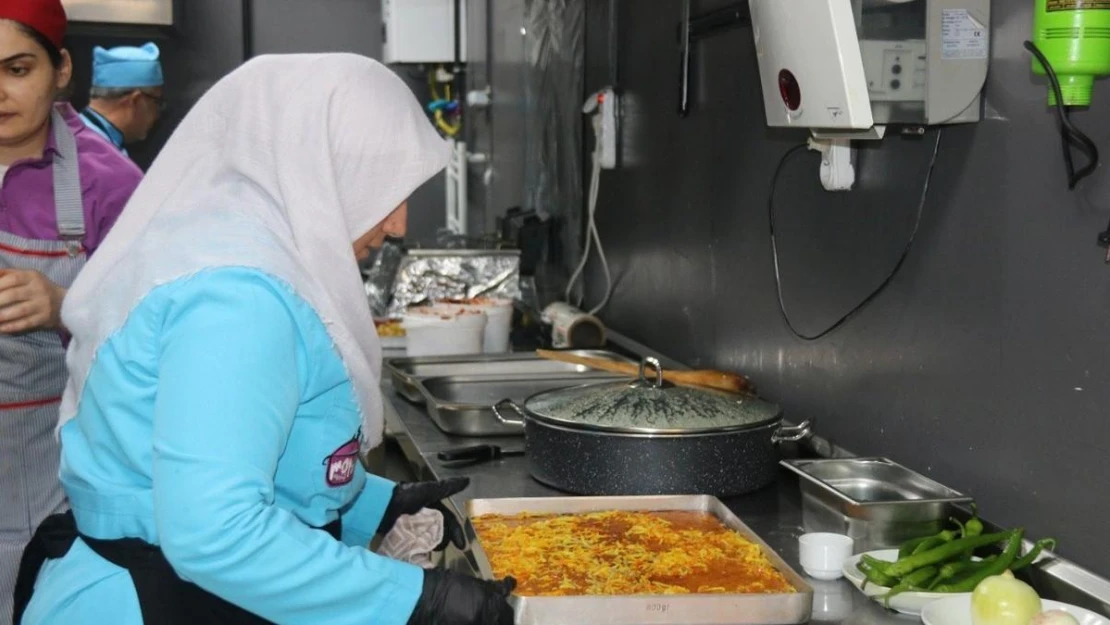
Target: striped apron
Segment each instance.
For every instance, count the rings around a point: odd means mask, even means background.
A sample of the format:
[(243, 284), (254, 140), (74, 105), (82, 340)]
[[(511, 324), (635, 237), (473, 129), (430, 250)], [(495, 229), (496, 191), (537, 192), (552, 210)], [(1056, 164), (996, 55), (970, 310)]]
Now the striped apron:
[[(37, 331), (19, 336), (0, 335), (0, 505), (0, 623), (9, 623), (12, 615), (12, 596), (21, 555), (33, 532), (44, 518), (66, 508), (63, 491), (58, 478), (60, 451), (54, 432), (58, 419), (59, 402), (66, 382), (65, 350), (60, 334), (55, 331)], [(85, 227), (76, 142), (64, 119), (56, 110), (52, 117), (52, 128), (57, 150), (53, 160), (53, 178), (56, 214), (60, 240), (32, 240), (0, 231), (0, 271), (7, 269), (36, 270), (61, 287), (69, 288), (87, 259), (81, 244)]]

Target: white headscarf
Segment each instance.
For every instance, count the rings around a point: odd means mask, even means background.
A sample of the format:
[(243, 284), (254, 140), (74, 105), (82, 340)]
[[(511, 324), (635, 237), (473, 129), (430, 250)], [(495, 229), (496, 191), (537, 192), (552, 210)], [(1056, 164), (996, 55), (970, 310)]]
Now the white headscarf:
[(61, 407), (59, 427), (73, 417), (97, 349), (123, 325), (129, 313), (153, 288), (211, 267), (254, 267), (287, 282), (321, 317), (351, 377), (363, 415), (363, 443), (373, 447), (381, 441), (380, 346), (351, 243), (376, 225), (416, 189), (446, 165), (450, 149), (432, 127), (409, 88), (387, 68), (368, 58), (347, 54), (262, 56), (251, 60), (216, 84), (195, 106), (169, 140), (107, 238), (68, 292), (61, 315), (73, 338), (66, 358), (70, 376)]

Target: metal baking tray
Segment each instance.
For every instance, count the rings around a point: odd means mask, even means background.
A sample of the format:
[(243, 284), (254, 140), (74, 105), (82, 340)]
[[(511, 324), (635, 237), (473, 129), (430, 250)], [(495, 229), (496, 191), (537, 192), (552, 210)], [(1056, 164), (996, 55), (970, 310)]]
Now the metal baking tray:
[[(490, 514), (512, 515), (526, 512), (540, 514), (581, 513), (616, 510), (629, 511), (698, 511), (713, 514), (727, 526), (760, 547), (771, 562), (798, 591), (791, 594), (719, 594), (529, 597), (514, 596), (510, 599), (516, 612), (516, 625), (789, 625), (807, 623), (811, 617), (813, 588), (717, 498), (706, 495), (676, 496), (582, 497), (484, 499), (471, 500), (466, 505), (467, 518)], [(493, 571), (469, 519), (466, 528), (478, 574), (486, 579), (493, 579)]]
[[(533, 351), (519, 353), (469, 355), (455, 356), (391, 358), (384, 361), (385, 368), (389, 370), (395, 391), (411, 402), (424, 403), (426, 398), (417, 385), (418, 380), (432, 377), (467, 376), (501, 376), (509, 374), (526, 374), (538, 379), (548, 376), (565, 376), (569, 373), (575, 373), (588, 377), (612, 377), (608, 373), (596, 371), (583, 366), (548, 360), (538, 357)], [(568, 352), (580, 356), (603, 358), (616, 361), (631, 362), (631, 360), (609, 351), (599, 350), (576, 350)]]
[(848, 534), (854, 538), (857, 552), (896, 546), (911, 538), (939, 531), (949, 517), (957, 515), (959, 506), (971, 504), (972, 498), (936, 482), (887, 458), (869, 457), (861, 458), (798, 460), (783, 460), (780, 464), (799, 475), (803, 507), (803, 523), (808, 531), (829, 531)]
[(590, 371), (585, 373), (554, 373), (538, 377), (533, 374), (450, 376), (425, 378), (416, 381), (415, 385), (425, 398), (427, 414), (444, 433), (462, 436), (495, 436), (524, 435), (523, 425), (509, 425), (497, 418), (493, 406), (502, 400), (508, 398), (520, 403), (534, 394), (543, 391), (573, 386), (588, 382), (618, 379), (614, 374)]

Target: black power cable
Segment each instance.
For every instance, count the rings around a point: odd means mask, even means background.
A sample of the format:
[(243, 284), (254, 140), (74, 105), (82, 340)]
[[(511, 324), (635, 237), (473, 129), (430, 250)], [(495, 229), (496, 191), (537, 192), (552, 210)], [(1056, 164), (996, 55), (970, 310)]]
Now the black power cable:
[(925, 176), (916, 212), (915, 220), (911, 233), (897, 262), (882, 283), (878, 286), (857, 305), (826, 329), (816, 334), (806, 335), (798, 331), (787, 314), (782, 287), (775, 227), (775, 193), (780, 175), (786, 164), (793, 156), (807, 149), (807, 144), (798, 145), (787, 151), (780, 160), (771, 179), (768, 207), (771, 245), (775, 284), (779, 311), (788, 329), (798, 338), (807, 341), (815, 341), (835, 331), (859, 313), (882, 293), (889, 286), (904, 264), (914, 243), (918, 233), (927, 199), (932, 175), (936, 164), (942, 135), (942, 131), (938, 129), (930, 161)]
[[(1070, 118), (1070, 107), (1065, 105), (1059, 80), (1049, 60), (1033, 42), (1025, 41), (1023, 45), (1037, 60), (1044, 69), (1055, 98), (1055, 108), (1060, 126), (1064, 160), (1068, 176), (1068, 189), (1073, 190), (1080, 180), (1092, 174), (1099, 165), (1099, 152), (1096, 144), (1073, 124)], [(1073, 145), (1088, 157), (1088, 164), (1080, 172), (1075, 172), (1071, 149)], [(1097, 242), (1101, 246), (1110, 248), (1110, 222), (1107, 228), (1098, 235)], [(1106, 260), (1110, 263), (1110, 251)]]
[[(1055, 97), (1055, 108), (1059, 122), (1065, 163), (1068, 175), (1068, 190), (1074, 189), (1079, 181), (1093, 173), (1099, 164), (1099, 154), (1096, 144), (1073, 124), (1070, 118), (1071, 107), (1065, 106), (1061, 88), (1057, 75), (1048, 59), (1032, 41), (1025, 41), (1024, 46), (1037, 60), (1044, 69)], [(1077, 172), (1075, 170), (1071, 150), (1073, 146), (1085, 154), (1088, 158), (1088, 162), (1084, 168)]]

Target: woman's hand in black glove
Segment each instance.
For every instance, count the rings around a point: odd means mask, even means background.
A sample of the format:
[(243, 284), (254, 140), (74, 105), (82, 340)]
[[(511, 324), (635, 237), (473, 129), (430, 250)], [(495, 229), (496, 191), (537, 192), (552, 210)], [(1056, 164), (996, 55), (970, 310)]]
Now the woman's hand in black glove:
[(442, 550), (450, 542), (460, 549), (464, 548), (466, 544), (464, 532), (456, 517), (441, 502), (445, 499), (465, 489), (469, 484), (469, 477), (456, 477), (441, 481), (402, 483), (396, 484), (391, 498), (378, 529), (378, 533), (383, 535), (389, 532), (402, 515), (413, 515), (427, 507), (438, 511), (444, 516), (444, 538), (436, 550)]
[(514, 625), (514, 611), (506, 600), (517, 584), (511, 576), (499, 581), (486, 581), (449, 571), (426, 570), (422, 592), (408, 625)]

